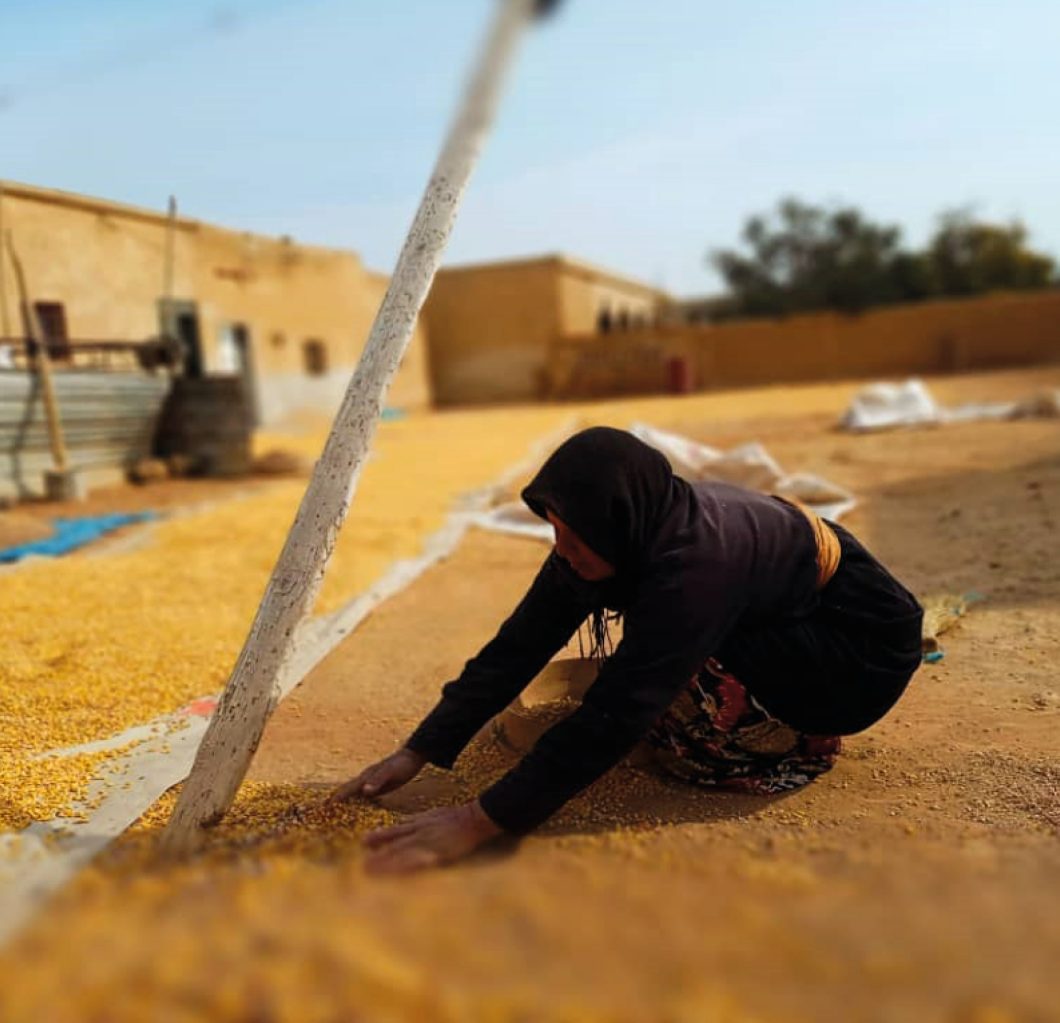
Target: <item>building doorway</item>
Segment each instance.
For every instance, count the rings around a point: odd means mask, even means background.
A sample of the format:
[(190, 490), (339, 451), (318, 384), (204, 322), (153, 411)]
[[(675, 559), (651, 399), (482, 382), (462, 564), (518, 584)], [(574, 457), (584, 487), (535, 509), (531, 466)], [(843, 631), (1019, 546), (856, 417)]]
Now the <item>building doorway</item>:
[(193, 301), (173, 299), (159, 299), (160, 332), (162, 336), (176, 339), (180, 343), (184, 376), (201, 379), (205, 374), (205, 369), (197, 304)]

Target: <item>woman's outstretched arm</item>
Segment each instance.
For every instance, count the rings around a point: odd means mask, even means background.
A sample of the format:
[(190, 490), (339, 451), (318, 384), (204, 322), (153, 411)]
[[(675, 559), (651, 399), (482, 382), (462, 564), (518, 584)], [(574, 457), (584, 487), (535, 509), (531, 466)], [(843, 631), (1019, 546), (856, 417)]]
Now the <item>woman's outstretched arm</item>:
[(545, 561), (526, 595), (492, 640), (465, 667), (459, 678), (444, 685), (441, 699), (401, 749), (369, 767), (337, 789), (331, 798), (343, 800), (358, 796), (381, 796), (413, 780), (427, 762), (449, 768), (472, 736), (493, 716), (509, 704), (571, 636), (593, 608), (592, 589), (574, 575), (553, 551)]
[(592, 587), (581, 581), (553, 551), (543, 564), (525, 596), (491, 641), (475, 657), (468, 661), (459, 677), (443, 686), (441, 699), (407, 741), (406, 746), (437, 766), (450, 767), (475, 733), (515, 698), (567, 642), (593, 609)]

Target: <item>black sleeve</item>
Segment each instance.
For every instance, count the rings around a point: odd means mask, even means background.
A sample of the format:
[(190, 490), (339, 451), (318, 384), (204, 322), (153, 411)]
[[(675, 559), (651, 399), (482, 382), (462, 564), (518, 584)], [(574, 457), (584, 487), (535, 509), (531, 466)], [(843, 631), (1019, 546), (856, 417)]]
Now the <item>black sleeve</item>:
[(439, 702), (407, 741), (406, 746), (440, 767), (450, 767), (471, 738), (486, 722), (510, 703), (540, 671), (556, 652), (565, 645), (593, 608), (591, 589), (577, 579), (554, 552), (547, 558), (526, 595), (490, 642), (465, 667), (459, 678), (444, 685)]
[(486, 815), (507, 832), (521, 835), (540, 825), (571, 798), (619, 762), (649, 730), (716, 647), (738, 612), (735, 601), (726, 601), (724, 592), (681, 594), (679, 584), (662, 584), (649, 589), (627, 616), (623, 638), (613, 656), (607, 660), (579, 708), (544, 734), (523, 760), (479, 797)]

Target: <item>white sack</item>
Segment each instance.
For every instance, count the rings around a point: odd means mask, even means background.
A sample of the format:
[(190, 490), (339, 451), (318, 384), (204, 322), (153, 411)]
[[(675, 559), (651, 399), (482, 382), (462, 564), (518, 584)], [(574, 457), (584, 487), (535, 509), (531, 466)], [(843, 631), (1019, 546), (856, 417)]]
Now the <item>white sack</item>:
[(899, 384), (881, 382), (868, 385), (857, 393), (841, 419), (840, 426), (851, 431), (867, 431), (891, 428), (991, 420), (1001, 420), (1060, 416), (1060, 390), (1047, 390), (1018, 401), (987, 403), (968, 403), (951, 408), (939, 405), (921, 380), (914, 378)]

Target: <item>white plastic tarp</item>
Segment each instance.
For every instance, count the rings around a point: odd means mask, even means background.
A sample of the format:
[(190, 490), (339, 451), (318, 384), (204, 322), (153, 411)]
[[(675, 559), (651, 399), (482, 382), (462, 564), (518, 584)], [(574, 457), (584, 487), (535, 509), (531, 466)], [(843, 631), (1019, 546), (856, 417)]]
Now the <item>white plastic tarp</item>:
[[(690, 481), (717, 480), (800, 500), (825, 518), (836, 520), (856, 506), (856, 499), (850, 492), (819, 476), (807, 473), (787, 474), (760, 443), (751, 442), (724, 452), (688, 438), (637, 422), (629, 430), (638, 438), (661, 451), (667, 458), (676, 474)], [(521, 502), (511, 502), (474, 515), (472, 521), (483, 529), (549, 541), (553, 538), (552, 527), (535, 515)]]
[(803, 502), (824, 518), (837, 520), (856, 506), (854, 494), (814, 473), (786, 473), (762, 444), (751, 442), (723, 451), (676, 434), (638, 423), (631, 426), (631, 433), (661, 451), (668, 459), (676, 474), (691, 481), (715, 480), (737, 484), (752, 489), (776, 494)]

